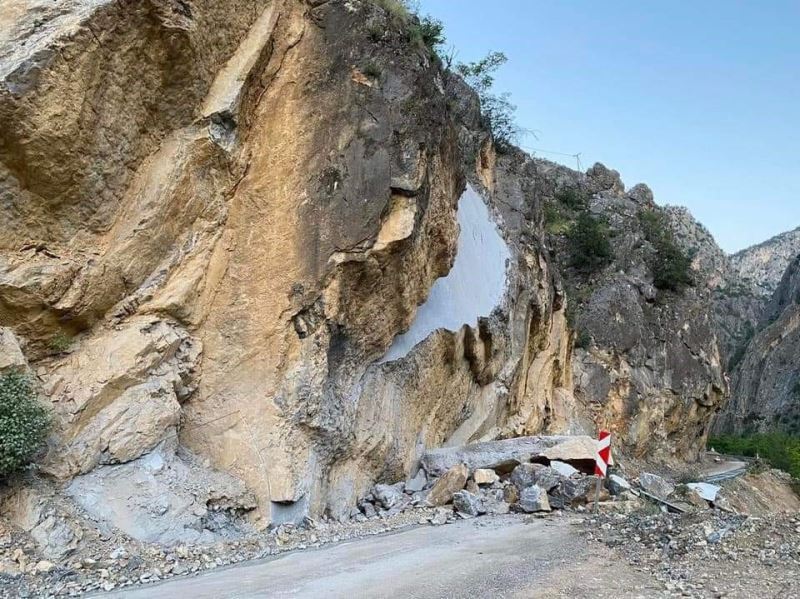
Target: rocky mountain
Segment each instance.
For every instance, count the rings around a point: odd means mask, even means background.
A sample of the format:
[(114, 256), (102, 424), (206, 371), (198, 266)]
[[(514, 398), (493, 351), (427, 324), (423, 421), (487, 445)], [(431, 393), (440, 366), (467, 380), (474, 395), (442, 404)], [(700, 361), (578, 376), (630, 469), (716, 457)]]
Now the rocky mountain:
[(757, 245), (744, 249), (731, 256), (731, 261), (734, 271), (743, 285), (747, 285), (753, 288), (755, 292), (766, 299), (770, 298), (777, 289), (782, 280), (787, 268), (792, 261), (800, 252), (800, 227), (793, 230), (785, 232)]
[[(725, 258), (706, 230), (683, 209), (656, 206), (651, 190), (641, 183), (627, 191), (617, 173), (597, 164), (585, 176), (551, 165), (542, 168), (547, 178), (558, 181), (550, 198), (562, 215), (555, 217), (550, 237), (551, 251), (563, 273), (568, 298), (572, 303), (578, 340), (573, 359), (576, 396), (589, 407), (595, 421), (612, 430), (624, 444), (628, 454), (640, 457), (669, 454), (685, 459), (703, 447), (709, 420), (721, 404), (727, 392), (720, 353), (716, 341), (710, 294)], [(574, 266), (574, 236), (561, 234), (559, 221), (571, 212), (564, 205), (567, 196), (557, 186), (587, 194), (586, 210), (604, 223), (611, 238), (611, 253), (605, 265), (590, 272)], [(658, 254), (656, 235), (672, 235), (685, 254), (694, 256), (691, 267), (694, 282), (682, 289), (669, 289), (657, 282), (653, 266)]]
[(776, 430), (793, 433), (800, 433), (800, 369), (797, 362), (797, 357), (800, 350), (800, 254), (792, 260), (775, 292), (766, 305), (753, 337), (745, 347), (741, 359), (733, 373), (732, 398), (715, 422), (715, 430), (720, 433), (739, 433), (766, 432)]
[[(395, 482), (415, 473), (425, 449), (532, 434), (614, 431), (625, 454), (656, 460), (693, 459), (703, 447), (710, 420), (727, 392), (710, 296), (723, 261), (703, 228), (684, 212), (659, 208), (643, 184), (626, 190), (617, 173), (598, 164), (583, 174), (515, 151), (496, 152), (476, 94), (443, 67), (414, 31), (415, 20), (375, 3), (356, 0), (235, 0), (70, 1), (18, 3), (0, 9), (0, 282), (0, 369), (27, 368), (52, 408), (54, 427), (37, 475), (16, 484), (6, 501), (27, 530), (58, 526), (64, 505), (79, 505), (84, 518), (148, 542), (212, 542), (262, 527), (324, 514), (346, 521), (375, 482)], [(591, 220), (613, 239), (602, 267), (588, 273), (573, 265), (571, 230)], [(668, 251), (676, 259), (692, 254), (691, 283), (669, 288), (654, 268)], [(79, 544), (80, 525), (72, 522), (58, 533)]]

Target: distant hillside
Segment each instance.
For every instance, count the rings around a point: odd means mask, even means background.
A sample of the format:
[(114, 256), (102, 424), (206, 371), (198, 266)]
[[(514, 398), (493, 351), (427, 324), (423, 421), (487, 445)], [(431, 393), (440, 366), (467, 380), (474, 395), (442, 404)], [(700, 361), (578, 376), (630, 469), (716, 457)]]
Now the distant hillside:
[(731, 261), (734, 269), (739, 275), (741, 282), (753, 287), (756, 292), (762, 296), (769, 297), (776, 291), (789, 264), (800, 252), (800, 227), (793, 230), (783, 233), (759, 244), (741, 251), (731, 256)]

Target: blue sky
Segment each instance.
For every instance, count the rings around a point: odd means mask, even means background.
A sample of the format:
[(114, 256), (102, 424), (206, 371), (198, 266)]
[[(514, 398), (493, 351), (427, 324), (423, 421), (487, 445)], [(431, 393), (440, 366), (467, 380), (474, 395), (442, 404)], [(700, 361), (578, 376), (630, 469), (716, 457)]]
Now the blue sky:
[[(581, 152), (584, 166), (600, 161), (620, 172), (627, 186), (643, 181), (652, 187), (659, 203), (685, 205), (709, 228), (725, 251), (733, 252), (800, 225), (800, 0), (770, 0), (765, 2), (729, 0), (670, 1), (618, 0), (607, 2), (579, 0), (420, 0), (421, 12), (441, 19), (459, 61), (477, 60), (493, 49), (505, 52), (510, 60), (497, 75), (496, 90), (511, 92), (521, 126), (537, 132), (538, 140), (527, 136), (521, 145), (575, 154)], [(575, 165), (569, 158), (543, 154), (541, 156)]]

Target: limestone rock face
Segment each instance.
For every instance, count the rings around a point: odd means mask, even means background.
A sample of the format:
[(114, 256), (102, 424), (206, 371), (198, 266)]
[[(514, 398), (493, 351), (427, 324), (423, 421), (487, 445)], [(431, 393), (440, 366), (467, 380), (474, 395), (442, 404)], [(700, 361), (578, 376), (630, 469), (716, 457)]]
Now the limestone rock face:
[(741, 251), (731, 256), (731, 263), (741, 282), (754, 288), (759, 295), (768, 299), (775, 293), (782, 280), (785, 273), (790, 264), (800, 252), (800, 227), (778, 235), (764, 242)]
[(733, 374), (733, 387), (732, 398), (715, 422), (715, 431), (721, 433), (747, 433), (780, 430), (791, 433), (800, 432), (800, 369), (797, 358), (800, 347), (800, 255), (789, 264), (780, 284), (766, 306), (753, 338), (746, 346), (741, 360)]
[[(703, 448), (711, 419), (727, 394), (723, 360), (717, 341), (711, 290), (727, 269), (727, 259), (707, 232), (683, 209), (663, 209), (652, 202), (652, 195), (638, 185), (627, 193), (618, 176), (602, 165), (595, 165), (585, 175), (545, 161), (537, 161), (536, 168), (539, 194), (548, 207), (548, 215), (560, 214), (561, 220), (578, 212), (568, 206), (569, 197), (582, 197), (586, 203), (579, 209), (606, 223), (613, 251), (608, 264), (591, 273), (572, 264), (572, 249), (562, 221), (549, 215), (548, 239), (564, 279), (578, 341), (572, 362), (575, 395), (599, 426), (609, 428), (628, 453), (639, 457), (691, 459)], [(656, 289), (651, 265), (656, 251), (647, 236), (643, 220), (651, 213), (659, 217), (684, 252), (694, 256), (692, 268), (695, 285), (679, 292)]]
[[(31, 364), (56, 417), (43, 470), (67, 483), (68, 492), (94, 518), (148, 541), (215, 540), (237, 532), (240, 522), (215, 520), (208, 506), (227, 501), (230, 515), (257, 509), (266, 522), (298, 521), (308, 514), (346, 517), (375, 484), (408, 479), (432, 449), (538, 434), (591, 436), (538, 448), (544, 459), (591, 462), (595, 428), (610, 423), (627, 447), (641, 454), (669, 440), (681, 456), (695, 451), (724, 387), (703, 289), (690, 290), (685, 297), (658, 304), (635, 225), (637, 212), (653, 206), (652, 192), (642, 184), (626, 192), (618, 173), (598, 164), (586, 175), (511, 151), (497, 156), (476, 95), (411, 39), (403, 23), (372, 2), (275, 0), (113, 2), (109, 0), (66, 0), (58, 3), (11, 1), (0, 12), (0, 369)], [(608, 215), (620, 234), (617, 260), (584, 301), (571, 295), (571, 275), (545, 230), (546, 205), (558, 188), (583, 183), (592, 195), (591, 211)], [(577, 324), (590, 333), (596, 345), (574, 353), (575, 327), (567, 306), (581, 304)], [(224, 499), (198, 494), (210, 481), (227, 491)]]

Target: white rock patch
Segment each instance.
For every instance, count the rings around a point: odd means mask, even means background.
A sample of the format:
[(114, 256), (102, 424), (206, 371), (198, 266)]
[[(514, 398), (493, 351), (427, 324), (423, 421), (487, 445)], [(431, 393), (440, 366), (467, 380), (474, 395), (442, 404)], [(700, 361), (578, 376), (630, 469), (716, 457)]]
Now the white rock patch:
[(410, 330), (396, 338), (381, 362), (389, 362), (403, 358), (418, 344), (439, 328), (457, 332), (464, 324), (475, 326), (479, 317), (488, 316), (499, 304), (505, 291), (506, 281), (506, 263), (511, 255), (481, 196), (469, 185), (459, 201), (458, 218), (460, 229), (457, 254), (454, 266), (446, 277), (441, 278), (434, 283), (427, 301), (418, 310)]

